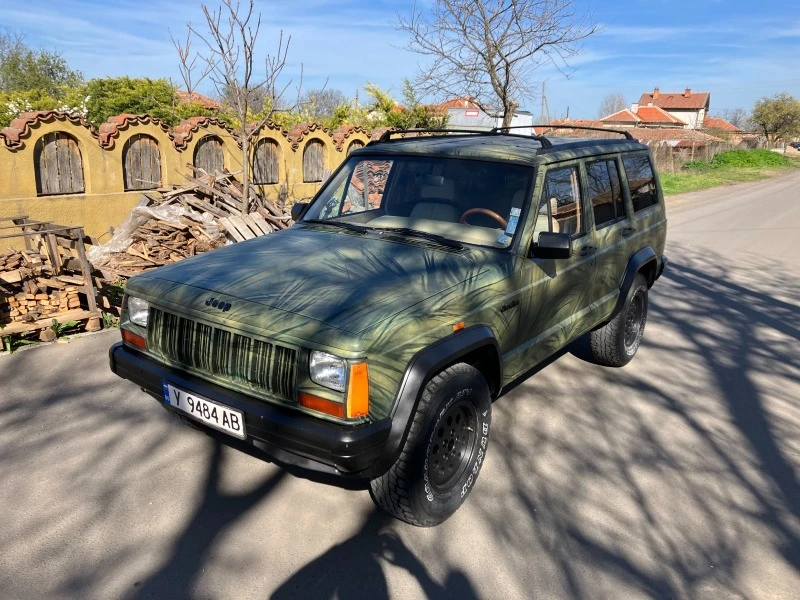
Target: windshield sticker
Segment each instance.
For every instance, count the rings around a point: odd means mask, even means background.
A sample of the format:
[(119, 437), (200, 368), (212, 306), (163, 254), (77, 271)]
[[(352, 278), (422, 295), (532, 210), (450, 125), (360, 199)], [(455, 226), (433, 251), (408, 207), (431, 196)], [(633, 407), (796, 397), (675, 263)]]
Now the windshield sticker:
[(507, 245), (510, 241), (514, 234), (518, 225), (519, 219), (521, 212), (521, 208), (511, 208), (510, 214), (505, 232), (497, 238), (497, 242), (503, 245)]

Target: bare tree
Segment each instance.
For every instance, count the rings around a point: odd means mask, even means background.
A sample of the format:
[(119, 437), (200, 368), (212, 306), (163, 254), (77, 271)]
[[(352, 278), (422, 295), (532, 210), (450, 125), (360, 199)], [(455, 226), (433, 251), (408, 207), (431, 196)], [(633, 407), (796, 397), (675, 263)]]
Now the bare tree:
[(720, 111), (720, 117), (738, 128), (742, 130), (747, 130), (751, 128), (751, 124), (750, 115), (746, 109), (739, 107), (731, 109), (727, 108)]
[[(191, 24), (188, 24), (187, 34), (185, 42), (181, 42), (170, 32), (170, 36), (179, 58), (179, 67), (184, 86), (189, 95), (189, 101), (192, 102), (194, 92), (197, 87), (209, 74), (214, 67), (214, 63), (202, 59), (200, 66), (196, 64), (201, 57), (196, 53), (193, 54), (191, 46), (192, 40)], [(199, 67), (199, 75), (195, 78), (194, 74)]]
[(600, 105), (599, 112), (599, 118), (603, 118), (625, 109), (628, 107), (624, 97), (621, 93), (612, 93), (605, 96)]
[[(580, 42), (597, 30), (589, 14), (577, 14), (573, 0), (434, 0), (431, 10), (423, 12), (415, 7), (409, 16), (398, 15), (398, 29), (410, 35), (409, 50), (432, 59), (432, 64), (423, 65), (413, 84), (424, 95), (468, 96), (475, 99), (484, 111), (503, 116), (503, 126), (509, 126), (522, 95), (533, 88), (533, 73), (543, 65), (552, 64), (564, 73), (568, 67), (567, 60), (580, 52)], [(493, 103), (498, 109), (490, 109)]]
[(333, 116), (336, 110), (339, 106), (348, 102), (348, 100), (342, 91), (337, 89), (327, 89), (324, 88), (320, 89), (310, 90), (306, 93), (302, 103), (309, 106), (312, 114), (317, 118), (327, 118)]
[[(256, 57), (256, 46), (261, 24), (261, 14), (254, 14), (254, 0), (250, 0), (242, 6), (240, 0), (221, 0), (221, 4), (213, 10), (205, 4), (200, 5), (206, 20), (207, 31), (200, 31), (190, 23), (188, 27), (189, 34), (198, 38), (204, 45), (204, 51), (197, 54), (197, 60), (201, 61), (216, 89), (218, 97), (223, 98), (223, 106), (231, 111), (238, 122), (235, 136), (241, 147), (242, 154), (243, 214), (248, 214), (250, 195), (250, 156), (251, 142), (271, 118), (285, 93), (291, 85), (291, 80), (281, 87), (279, 80), (286, 64), (291, 37), (284, 37), (282, 30), (279, 36), (275, 53), (265, 55), (263, 75), (257, 74)], [(193, 63), (188, 63), (184, 56), (188, 57), (187, 44), (177, 49), (183, 65), (182, 71), (191, 70)], [(261, 111), (257, 122), (248, 123), (256, 107)]]

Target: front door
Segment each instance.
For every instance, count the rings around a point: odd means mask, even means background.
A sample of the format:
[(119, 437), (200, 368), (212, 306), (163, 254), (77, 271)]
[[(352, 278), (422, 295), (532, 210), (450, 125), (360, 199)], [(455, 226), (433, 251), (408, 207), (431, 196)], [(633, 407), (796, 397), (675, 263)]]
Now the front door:
[(573, 251), (571, 258), (559, 259), (527, 258), (522, 268), (523, 292), (521, 296), (520, 324), (517, 348), (509, 354), (509, 364), (520, 374), (545, 358), (585, 331), (592, 319), (591, 296), (595, 266), (595, 247), (592, 239), (587, 233), (587, 216), (591, 218), (586, 211), (579, 162), (554, 164), (539, 174), (543, 179), (537, 212), (532, 235), (529, 240), (522, 240), (526, 248), (543, 232), (569, 233), (572, 237)]

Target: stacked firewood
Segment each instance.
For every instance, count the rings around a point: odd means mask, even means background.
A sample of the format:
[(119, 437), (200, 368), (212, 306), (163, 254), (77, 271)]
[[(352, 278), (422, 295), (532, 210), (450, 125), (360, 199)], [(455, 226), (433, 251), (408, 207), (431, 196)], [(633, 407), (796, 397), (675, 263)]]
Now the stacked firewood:
[(272, 202), (257, 194), (254, 186), (251, 193), (248, 214), (242, 216), (243, 191), (242, 186), (231, 173), (214, 176), (196, 170), (196, 177), (187, 177), (187, 183), (181, 186), (160, 189), (145, 194), (144, 206), (152, 213), (160, 214), (160, 208), (172, 206), (181, 216), (169, 220), (152, 216), (141, 222), (129, 236), (127, 247), (122, 251), (109, 253), (100, 260), (90, 259), (107, 279), (131, 276), (153, 268), (172, 263), (221, 246), (228, 241), (238, 242), (286, 228), (291, 224), (291, 217)]
[(17, 322), (31, 322), (74, 309), (82, 308), (79, 294), (84, 283), (83, 277), (79, 275), (56, 274), (47, 255), (38, 252), (9, 249), (6, 253), (0, 253), (0, 323)]

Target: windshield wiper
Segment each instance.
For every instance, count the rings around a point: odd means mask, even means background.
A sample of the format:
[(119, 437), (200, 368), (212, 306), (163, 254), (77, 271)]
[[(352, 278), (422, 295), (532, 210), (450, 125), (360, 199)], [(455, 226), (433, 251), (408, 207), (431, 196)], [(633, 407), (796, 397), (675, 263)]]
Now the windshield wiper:
[(300, 222), (305, 223), (329, 225), (343, 228), (360, 233), (366, 233), (369, 229), (366, 227), (347, 222), (321, 219), (306, 219)]
[(425, 238), (455, 249), (463, 249), (463, 244), (440, 235), (420, 230), (402, 227), (377, 227), (372, 229), (379, 232), (386, 231), (411, 236)]

